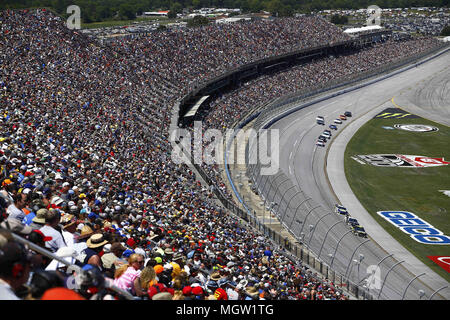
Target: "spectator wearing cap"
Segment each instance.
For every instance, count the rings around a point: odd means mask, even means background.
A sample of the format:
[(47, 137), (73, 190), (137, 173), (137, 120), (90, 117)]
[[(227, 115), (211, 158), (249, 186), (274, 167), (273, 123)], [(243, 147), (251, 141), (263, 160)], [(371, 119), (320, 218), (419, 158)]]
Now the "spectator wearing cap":
[(117, 268), (126, 263), (127, 262), (122, 259), (121, 259), (123, 252), (127, 249), (119, 242), (116, 242), (112, 243), (110, 248), (110, 252), (103, 254), (101, 258), (103, 268), (110, 278), (114, 278), (114, 273)]
[[(45, 242), (52, 240), (52, 238), (50, 237), (45, 236), (40, 230), (36, 229), (35, 228), (28, 236), (28, 240), (33, 243), (43, 248), (45, 248)], [(36, 254), (33, 254), (30, 260), (32, 268), (33, 269), (45, 269), (46, 266), (50, 263), (51, 259), (44, 255), (39, 253), (34, 253)], [(32, 252), (31, 250), (30, 253)]]
[(0, 248), (0, 300), (21, 300), (15, 293), (25, 284), (28, 279), (30, 268), (30, 262), (26, 251), (24, 247), (18, 243), (13, 241), (7, 243)]
[(134, 280), (140, 276), (142, 268), (144, 267), (144, 256), (135, 253), (130, 256), (128, 260), (128, 263), (124, 265), (117, 269), (114, 275), (114, 285), (118, 287), (131, 293), (134, 291)]
[(45, 291), (40, 300), (86, 300), (85, 298), (76, 292), (67, 288), (63, 287), (55, 287)]
[(14, 202), (10, 205), (9, 205), (7, 209), (8, 219), (15, 219), (21, 222), (21, 224), (25, 217), (25, 213), (23, 210), (26, 206), (28, 201), (27, 199), (27, 195), (22, 193), (17, 193), (19, 194), (14, 195), (13, 200)]
[(87, 264), (95, 266), (101, 270), (103, 270), (103, 267), (101, 259), (103, 246), (109, 242), (105, 238), (103, 234), (99, 233), (96, 233), (89, 237), (86, 243), (87, 248), (81, 251), (80, 255), (76, 258), (83, 264)]
[(192, 287), (192, 291), (191, 292), (194, 297), (195, 300), (204, 300), (205, 296), (205, 293), (203, 289), (200, 285), (195, 285), (197, 286), (190, 286)]
[(49, 289), (56, 287), (60, 287), (64, 286), (64, 276), (60, 273), (56, 271), (35, 270), (32, 275), (29, 284), (30, 289), (26, 300), (37, 300), (41, 299), (42, 295)]
[(228, 300), (228, 296), (226, 292), (223, 288), (217, 288), (214, 293), (214, 295), (217, 301), (218, 300)]
[(60, 196), (63, 200), (68, 201), (69, 201), (70, 198), (69, 191), (71, 188), (70, 189), (70, 184), (69, 182), (65, 182), (61, 184), (63, 185), (62, 186), (60, 190), (59, 189)]
[(164, 267), (160, 264), (157, 264), (153, 267), (158, 278), (159, 280), (159, 277), (162, 273), (164, 271)]
[(37, 210), (36, 215), (32, 220), (31, 224), (29, 226), (33, 229), (38, 229), (42, 228), (45, 224), (45, 217), (47, 213), (48, 210), (44, 208), (40, 208), (42, 209)]
[(46, 243), (46, 247), (53, 252), (55, 252), (59, 249), (63, 247), (68, 246), (67, 245), (61, 232), (56, 228), (60, 222), (61, 216), (59, 210), (54, 209), (50, 209), (46, 211), (45, 221), (45, 225), (40, 229), (45, 236), (53, 238)]
[(175, 291), (171, 288), (166, 287), (164, 284), (160, 283), (157, 283), (149, 287), (147, 293), (149, 298), (153, 300), (153, 297), (158, 294), (161, 293), (166, 292), (173, 296), (174, 292)]

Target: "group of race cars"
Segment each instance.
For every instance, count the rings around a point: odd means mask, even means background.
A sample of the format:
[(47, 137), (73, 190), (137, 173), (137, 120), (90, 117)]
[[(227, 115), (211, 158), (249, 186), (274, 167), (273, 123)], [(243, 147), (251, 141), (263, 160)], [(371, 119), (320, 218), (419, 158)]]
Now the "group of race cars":
[(364, 229), (355, 218), (352, 218), (349, 214), (347, 210), (344, 206), (337, 204), (335, 206), (335, 211), (336, 213), (345, 217), (345, 222), (351, 227), (354, 234), (358, 236), (366, 238), (367, 234)]
[[(318, 137), (318, 139), (316, 143), (317, 146), (324, 147), (326, 142), (330, 139), (332, 135), (331, 130), (336, 130), (338, 129), (337, 124), (341, 124), (344, 122), (341, 122), (347, 120), (347, 117), (351, 117), (352, 115), (350, 111), (346, 111), (345, 113), (340, 115), (338, 118), (334, 119), (333, 123), (329, 125), (329, 129), (325, 129), (322, 134)], [(323, 116), (317, 116), (316, 119), (317, 124), (321, 125), (325, 125), (325, 120)]]
[[(342, 205), (336, 204), (335, 207), (335, 212), (340, 215), (345, 217), (345, 221), (352, 229), (352, 231), (355, 235), (366, 238), (367, 234), (364, 229), (355, 218), (352, 218), (349, 214), (346, 208)], [(331, 130), (336, 130), (339, 128), (335, 125), (342, 124), (348, 117), (352, 117), (352, 113), (350, 111), (346, 111), (342, 114), (339, 117), (333, 120), (333, 123), (329, 125), (329, 129), (325, 129), (322, 133), (318, 138), (316, 145), (319, 146), (324, 147), (326, 142), (330, 139), (332, 135)], [(317, 116), (316, 119), (317, 124), (321, 125), (325, 125), (325, 120), (323, 116)]]

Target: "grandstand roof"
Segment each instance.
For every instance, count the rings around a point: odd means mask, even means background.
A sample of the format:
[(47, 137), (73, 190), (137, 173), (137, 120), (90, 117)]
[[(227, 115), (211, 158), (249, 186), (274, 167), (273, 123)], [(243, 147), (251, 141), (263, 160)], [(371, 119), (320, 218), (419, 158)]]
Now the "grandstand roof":
[(368, 26), (356, 28), (349, 28), (345, 30), (344, 29), (344, 33), (355, 33), (367, 31), (374, 30), (381, 30), (382, 28), (382, 27), (378, 25), (374, 25), (372, 26)]
[(201, 105), (209, 96), (210, 95), (206, 95), (199, 99), (195, 105), (186, 113), (184, 117), (189, 117), (194, 116)]

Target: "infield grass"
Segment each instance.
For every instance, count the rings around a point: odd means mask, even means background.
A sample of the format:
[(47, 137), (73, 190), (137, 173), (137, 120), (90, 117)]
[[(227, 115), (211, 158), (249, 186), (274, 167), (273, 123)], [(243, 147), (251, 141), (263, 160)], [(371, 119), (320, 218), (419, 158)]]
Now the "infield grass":
[[(422, 244), (414, 240), (410, 236), (377, 215), (377, 211), (395, 210), (412, 212), (450, 237), (450, 198), (437, 190), (450, 190), (450, 165), (437, 167), (413, 168), (389, 167), (378, 167), (367, 164), (363, 165), (352, 159), (350, 156), (372, 154), (393, 154), (416, 155), (431, 157), (443, 157), (445, 161), (450, 162), (450, 128), (422, 118), (406, 119), (380, 119), (376, 118), (369, 121), (359, 129), (347, 145), (344, 158), (345, 173), (352, 190), (361, 203), (377, 222), (408, 250), (446, 280), (450, 282), (450, 274), (432, 261), (426, 256), (450, 256), (450, 245), (438, 245)], [(428, 124), (440, 129), (436, 132), (410, 132), (398, 129), (390, 130), (383, 129), (382, 126), (392, 126), (396, 124)]]

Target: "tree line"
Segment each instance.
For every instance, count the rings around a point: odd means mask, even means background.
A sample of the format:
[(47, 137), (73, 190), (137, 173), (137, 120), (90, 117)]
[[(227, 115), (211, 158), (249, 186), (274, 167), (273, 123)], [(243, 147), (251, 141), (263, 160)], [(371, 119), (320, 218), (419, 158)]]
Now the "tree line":
[(0, 10), (11, 9), (45, 7), (50, 8), (62, 16), (69, 16), (66, 12), (67, 7), (71, 5), (78, 5), (81, 10), (81, 16), (84, 23), (95, 22), (109, 20), (130, 20), (134, 19), (143, 12), (157, 10), (168, 10), (172, 11), (172, 15), (175, 13), (181, 13), (184, 8), (198, 9), (203, 8), (240, 8), (243, 13), (266, 11), (278, 16), (289, 16), (295, 13), (308, 13), (316, 10), (335, 9), (357, 9), (366, 8), (370, 5), (377, 5), (382, 8), (393, 8), (416, 7), (448, 7), (450, 0), (0, 0)]

